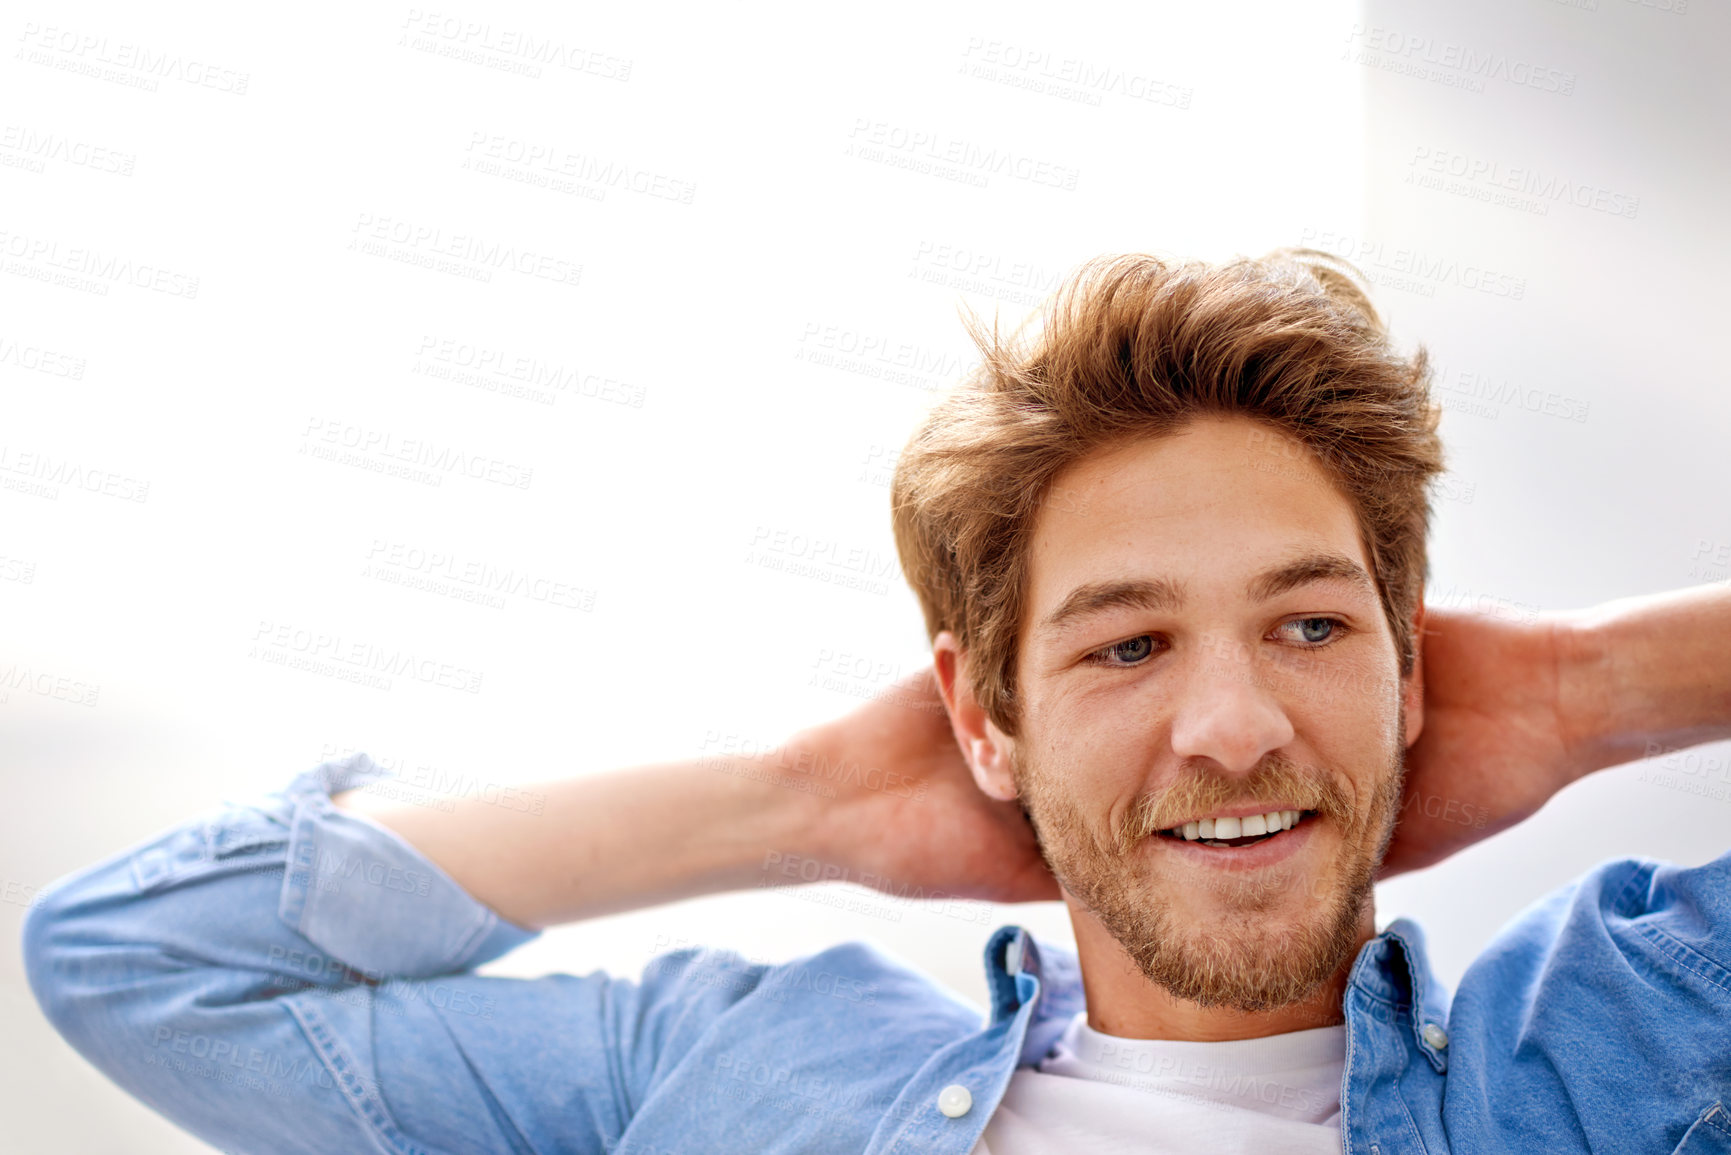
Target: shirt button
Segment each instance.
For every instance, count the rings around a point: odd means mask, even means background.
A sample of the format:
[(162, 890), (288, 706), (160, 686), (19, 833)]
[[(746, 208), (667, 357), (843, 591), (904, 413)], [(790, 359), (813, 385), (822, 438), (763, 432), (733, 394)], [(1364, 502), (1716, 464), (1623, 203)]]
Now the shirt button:
[(1445, 1049), (1448, 1045), (1449, 1039), (1446, 1031), (1434, 1022), (1425, 1024), (1422, 1029), (1422, 1035), (1425, 1041), (1433, 1048), (1439, 1050)]
[(950, 1118), (957, 1118), (967, 1113), (971, 1107), (971, 1094), (965, 1086), (958, 1084), (953, 1084), (943, 1088), (938, 1097), (938, 1106), (941, 1113)]

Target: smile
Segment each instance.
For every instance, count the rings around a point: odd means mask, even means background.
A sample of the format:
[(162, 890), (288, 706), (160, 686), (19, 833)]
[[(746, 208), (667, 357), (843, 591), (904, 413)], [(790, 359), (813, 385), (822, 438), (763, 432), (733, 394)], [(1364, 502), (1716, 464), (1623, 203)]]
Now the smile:
[(1316, 812), (1308, 810), (1282, 809), (1244, 816), (1220, 816), (1191, 821), (1160, 831), (1162, 837), (1200, 843), (1205, 846), (1220, 848), (1234, 848), (1253, 845), (1268, 840), (1309, 820)]

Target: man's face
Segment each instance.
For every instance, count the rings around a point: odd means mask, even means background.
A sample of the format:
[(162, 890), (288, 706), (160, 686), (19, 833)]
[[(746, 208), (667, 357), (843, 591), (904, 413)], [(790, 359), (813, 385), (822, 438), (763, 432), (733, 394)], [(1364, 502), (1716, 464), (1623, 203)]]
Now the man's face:
[[(1294, 1002), (1335, 973), (1357, 945), (1374, 877), (1397, 813), (1405, 747), (1405, 714), (1395, 652), (1350, 504), (1316, 460), (1272, 428), (1245, 418), (1209, 415), (1168, 437), (1111, 448), (1079, 461), (1054, 482), (1069, 499), (1044, 507), (1034, 527), (1018, 671), (1023, 710), (1021, 734), (1008, 743), (1011, 772), (1054, 873), (1072, 899), (1103, 926), (1148, 979), (1197, 1004), (1261, 1011)], [(1244, 834), (1245, 816), (1285, 811), (1300, 811), (1297, 824), (1272, 834)], [(1310, 566), (1266, 578), (1301, 560)]]

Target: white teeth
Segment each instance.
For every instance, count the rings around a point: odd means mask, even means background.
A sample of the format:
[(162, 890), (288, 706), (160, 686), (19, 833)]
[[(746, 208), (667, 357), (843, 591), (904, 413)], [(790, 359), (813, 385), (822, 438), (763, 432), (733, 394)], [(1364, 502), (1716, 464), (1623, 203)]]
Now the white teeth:
[(1293, 809), (1286, 809), (1238, 818), (1219, 817), (1192, 821), (1166, 829), (1165, 834), (1191, 841), (1199, 840), (1216, 845), (1224, 844), (1216, 841), (1241, 837), (1256, 837), (1274, 834), (1291, 829), (1299, 823), (1303, 811)]

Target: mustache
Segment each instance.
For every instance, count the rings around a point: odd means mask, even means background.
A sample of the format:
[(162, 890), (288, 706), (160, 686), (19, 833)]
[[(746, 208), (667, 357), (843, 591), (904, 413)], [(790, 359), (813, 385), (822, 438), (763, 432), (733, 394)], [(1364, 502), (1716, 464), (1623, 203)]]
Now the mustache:
[(1249, 775), (1228, 777), (1208, 772), (1188, 776), (1164, 791), (1141, 795), (1132, 806), (1116, 838), (1119, 854), (1126, 854), (1140, 841), (1188, 820), (1238, 804), (1282, 800), (1301, 810), (1312, 810), (1350, 827), (1356, 815), (1352, 799), (1334, 778), (1320, 771), (1306, 770), (1287, 759), (1272, 758), (1261, 763)]

